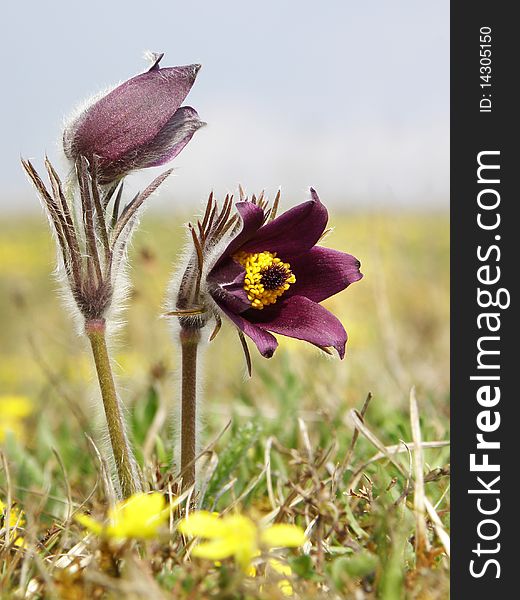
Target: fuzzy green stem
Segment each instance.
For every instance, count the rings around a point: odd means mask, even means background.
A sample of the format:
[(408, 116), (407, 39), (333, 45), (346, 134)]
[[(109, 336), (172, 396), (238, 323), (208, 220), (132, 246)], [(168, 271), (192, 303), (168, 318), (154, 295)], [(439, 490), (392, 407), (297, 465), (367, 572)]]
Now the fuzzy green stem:
[(197, 402), (197, 355), (200, 338), (200, 330), (196, 328), (181, 328), (180, 336), (182, 359), (181, 415), (181, 470), (183, 481), (183, 489), (187, 488), (195, 483), (196, 434), (197, 430), (196, 422), (197, 416), (196, 408)]
[(99, 319), (87, 322), (85, 329), (91, 345), (101, 392), (112, 449), (122, 496), (127, 498), (141, 489), (136, 475), (135, 460), (127, 437), (121, 404), (117, 395), (106, 342), (106, 329), (104, 320)]

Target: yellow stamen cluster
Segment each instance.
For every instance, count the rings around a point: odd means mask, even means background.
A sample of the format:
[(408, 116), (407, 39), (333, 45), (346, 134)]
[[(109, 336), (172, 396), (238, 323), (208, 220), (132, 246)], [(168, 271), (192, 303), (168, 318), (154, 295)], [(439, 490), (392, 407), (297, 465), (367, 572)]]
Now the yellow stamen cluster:
[(239, 252), (233, 258), (245, 268), (244, 290), (245, 290), (253, 308), (261, 310), (265, 306), (276, 303), (277, 299), (289, 289), (290, 285), (296, 282), (296, 278), (290, 269), (290, 264), (282, 262), (275, 253), (264, 251), (265, 252), (253, 253)]

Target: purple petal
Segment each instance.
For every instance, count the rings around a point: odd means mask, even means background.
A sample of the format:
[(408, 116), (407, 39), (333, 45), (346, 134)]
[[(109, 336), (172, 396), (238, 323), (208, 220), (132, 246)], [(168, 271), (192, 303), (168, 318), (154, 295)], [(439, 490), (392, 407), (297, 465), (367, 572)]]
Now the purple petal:
[(363, 277), (359, 270), (361, 262), (353, 256), (336, 250), (316, 246), (310, 250), (292, 259), (290, 263), (292, 271), (296, 278), (296, 283), (292, 284), (284, 297), (297, 295), (306, 297), (315, 302), (320, 302), (343, 290)]
[(195, 132), (206, 124), (199, 119), (198, 114), (192, 107), (181, 107), (175, 113), (158, 134), (148, 145), (141, 148), (139, 152), (142, 157), (136, 168), (143, 168), (159, 166), (168, 162), (177, 156), (191, 139)]
[(220, 307), (229, 319), (245, 334), (253, 340), (262, 356), (269, 358), (272, 356), (278, 345), (276, 338), (268, 332), (252, 323), (231, 310), (224, 304), (219, 303)]
[(310, 249), (317, 243), (324, 231), (328, 220), (328, 213), (325, 207), (321, 202), (315, 190), (311, 188), (312, 200), (298, 205), (287, 211), (260, 229), (254, 236), (242, 246), (241, 250), (248, 252), (259, 252), (263, 251), (276, 252), (282, 260), (288, 260)]
[(245, 270), (243, 266), (231, 258), (226, 258), (221, 264), (218, 269), (213, 269), (211, 273), (207, 276), (210, 282), (215, 282), (220, 285), (228, 285), (239, 282), (241, 280), (243, 285)]
[(240, 231), (232, 240), (226, 248), (214, 268), (212, 273), (214, 274), (225, 259), (233, 254), (260, 229), (264, 221), (264, 211), (258, 206), (248, 201), (236, 203), (235, 207), (241, 218), (242, 223), (242, 227)]
[(255, 325), (259, 328), (286, 336), (306, 341), (321, 347), (335, 347), (341, 359), (344, 357), (347, 334), (341, 322), (331, 313), (319, 304), (302, 296), (292, 296), (282, 302), (262, 311), (254, 311), (260, 314), (255, 319)]
[(216, 302), (220, 305), (224, 304), (228, 309), (235, 313), (241, 313), (251, 308), (251, 304), (244, 289), (244, 285), (245, 269), (229, 257), (217, 271), (210, 274), (207, 279), (209, 290)]
[(125, 160), (130, 156), (134, 162), (140, 148), (145, 147), (153, 141), (177, 111), (192, 87), (199, 69), (199, 64), (179, 67), (154, 68), (125, 82), (104, 96), (87, 109), (64, 133), (64, 146), (66, 155), (74, 161), (80, 154), (89, 158), (95, 155), (99, 157), (102, 170), (104, 163), (118, 162), (122, 170), (127, 166)]

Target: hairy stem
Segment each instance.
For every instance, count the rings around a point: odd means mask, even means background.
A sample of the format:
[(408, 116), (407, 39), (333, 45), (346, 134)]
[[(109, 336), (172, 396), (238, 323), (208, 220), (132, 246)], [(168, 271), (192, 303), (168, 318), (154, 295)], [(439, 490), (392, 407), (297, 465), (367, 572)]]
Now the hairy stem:
[(141, 489), (136, 472), (135, 460), (126, 434), (125, 423), (122, 408), (116, 390), (106, 343), (105, 322), (101, 319), (87, 321), (85, 330), (91, 345), (101, 392), (108, 429), (112, 449), (122, 496), (127, 498)]
[(200, 330), (196, 328), (187, 328), (181, 327), (180, 334), (182, 361), (181, 411), (181, 470), (184, 489), (195, 483), (196, 432), (196, 425), (197, 413), (196, 408), (197, 400), (196, 396), (197, 390), (197, 360), (198, 346), (200, 339)]

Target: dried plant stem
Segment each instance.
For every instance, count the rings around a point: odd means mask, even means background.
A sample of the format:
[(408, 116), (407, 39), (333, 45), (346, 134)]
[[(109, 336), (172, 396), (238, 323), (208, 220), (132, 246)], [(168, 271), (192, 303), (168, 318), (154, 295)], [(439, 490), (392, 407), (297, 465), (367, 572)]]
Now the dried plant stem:
[(181, 327), (180, 334), (182, 361), (181, 412), (181, 472), (183, 480), (183, 490), (195, 484), (195, 469), (197, 422), (197, 357), (200, 338), (200, 330), (196, 328)]
[(126, 433), (125, 423), (122, 408), (115, 387), (106, 341), (105, 323), (102, 319), (87, 321), (85, 330), (91, 345), (101, 392), (114, 459), (122, 496), (127, 498), (141, 489), (136, 473), (135, 461)]

